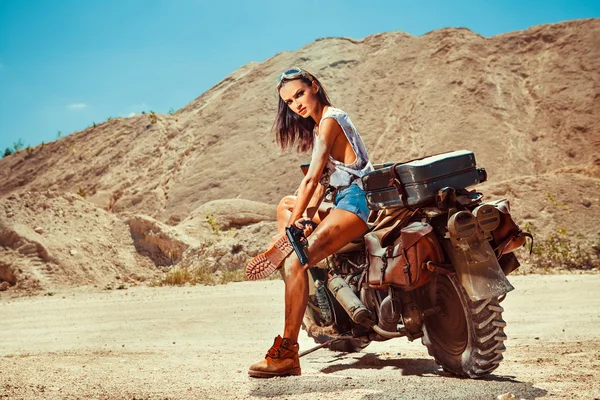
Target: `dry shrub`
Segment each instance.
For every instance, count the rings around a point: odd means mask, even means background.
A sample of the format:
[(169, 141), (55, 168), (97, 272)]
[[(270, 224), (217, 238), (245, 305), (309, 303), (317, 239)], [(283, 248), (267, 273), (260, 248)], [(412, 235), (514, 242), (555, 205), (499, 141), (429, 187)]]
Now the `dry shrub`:
[(199, 284), (206, 285), (225, 284), (231, 282), (237, 282), (246, 280), (245, 271), (240, 269), (222, 272), (221, 271), (211, 272), (212, 268), (207, 262), (201, 262), (200, 264), (192, 267), (187, 265), (180, 265), (172, 267), (164, 276), (157, 281), (153, 282), (152, 286), (172, 286), (195, 285)]
[(225, 284), (225, 283), (234, 282), (245, 281), (246, 279), (245, 271), (240, 269), (237, 270), (229, 271), (224, 272), (221, 277), (220, 283)]
[(192, 285), (200, 284), (207, 285), (213, 285), (218, 283), (213, 275), (204, 268), (200, 267), (194, 268), (190, 268), (186, 266), (175, 266), (168, 271), (159, 281), (154, 283), (155, 286), (182, 286), (187, 284)]
[[(173, 267), (158, 280), (151, 283), (151, 286), (174, 286), (195, 285), (199, 284), (206, 285), (226, 284), (232, 282), (239, 282), (247, 280), (244, 269), (238, 269), (224, 272), (218, 271), (212, 274), (206, 263), (196, 267), (180, 266)], [(282, 279), (278, 270), (271, 275), (265, 280), (277, 280)]]
[(590, 270), (600, 268), (600, 241), (598, 238), (594, 239), (582, 240), (586, 238), (569, 233), (565, 228), (559, 228), (545, 238), (541, 239), (535, 234), (534, 229), (531, 224), (526, 224), (524, 230), (532, 234), (536, 240), (534, 240), (533, 245), (529, 241), (528, 248), (532, 251), (529, 260), (533, 266), (547, 271), (551, 269)]

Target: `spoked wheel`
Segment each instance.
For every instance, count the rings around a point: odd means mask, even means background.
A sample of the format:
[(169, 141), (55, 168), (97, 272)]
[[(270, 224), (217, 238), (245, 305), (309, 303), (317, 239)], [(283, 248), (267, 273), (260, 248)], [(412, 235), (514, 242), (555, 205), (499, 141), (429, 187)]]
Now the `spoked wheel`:
[(497, 368), (502, 359), (505, 348), (503, 343), (506, 338), (504, 331), (506, 324), (502, 319), (503, 308), (499, 306), (498, 299), (494, 298), (478, 301), (471, 300), (456, 277), (438, 274), (436, 280), (427, 285), (421, 293), (424, 307), (430, 308), (437, 306), (440, 311), (425, 318), (423, 343), (427, 348), (429, 353), (445, 371), (460, 377), (479, 378), (487, 375)]

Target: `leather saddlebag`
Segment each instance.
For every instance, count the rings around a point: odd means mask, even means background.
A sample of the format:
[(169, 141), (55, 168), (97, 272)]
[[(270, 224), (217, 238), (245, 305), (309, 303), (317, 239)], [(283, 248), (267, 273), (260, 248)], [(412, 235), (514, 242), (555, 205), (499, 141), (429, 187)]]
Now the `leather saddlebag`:
[(508, 200), (504, 199), (489, 203), (493, 205), (500, 211), (500, 222), (497, 228), (492, 233), (496, 252), (498, 257), (513, 252), (524, 245), (526, 241), (526, 237), (531, 237), (530, 233), (523, 232), (513, 220), (510, 213), (510, 205)]
[(371, 232), (365, 235), (365, 241), (369, 266), (368, 265), (367, 281), (369, 286), (376, 289), (386, 288), (391, 285), (406, 290), (412, 290), (426, 284), (432, 278), (426, 262), (443, 263), (443, 253), (430, 224), (416, 221), (401, 229), (398, 236), (396, 226), (387, 231)]

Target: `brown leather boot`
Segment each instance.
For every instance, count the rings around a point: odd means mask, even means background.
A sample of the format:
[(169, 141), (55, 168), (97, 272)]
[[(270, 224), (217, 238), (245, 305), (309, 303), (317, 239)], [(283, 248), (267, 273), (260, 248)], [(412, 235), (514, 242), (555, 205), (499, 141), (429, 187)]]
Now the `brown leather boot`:
[(275, 339), (274, 343), (267, 353), (265, 359), (252, 365), (248, 372), (249, 376), (256, 377), (267, 378), (279, 376), (297, 375), (301, 375), (301, 371), (298, 354), (299, 347), (298, 343), (291, 341), (290, 339), (284, 338), (278, 335)]
[(245, 271), (249, 280), (257, 280), (265, 278), (273, 273), (289, 255), (294, 249), (287, 236), (288, 235), (282, 235), (279, 239), (272, 243), (266, 251), (254, 257), (248, 264)]

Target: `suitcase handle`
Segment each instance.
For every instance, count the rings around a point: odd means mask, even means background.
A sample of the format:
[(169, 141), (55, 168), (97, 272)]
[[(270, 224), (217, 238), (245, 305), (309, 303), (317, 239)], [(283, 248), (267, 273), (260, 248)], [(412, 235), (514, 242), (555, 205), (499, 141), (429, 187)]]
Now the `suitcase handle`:
[(399, 194), (404, 207), (411, 211), (415, 210), (408, 204), (407, 200), (408, 196), (404, 186), (401, 181), (399, 176), (397, 173), (396, 168), (397, 166), (406, 163), (404, 162), (399, 162), (392, 165), (390, 169), (390, 173), (391, 177), (389, 182), (388, 187), (394, 186), (397, 190)]

